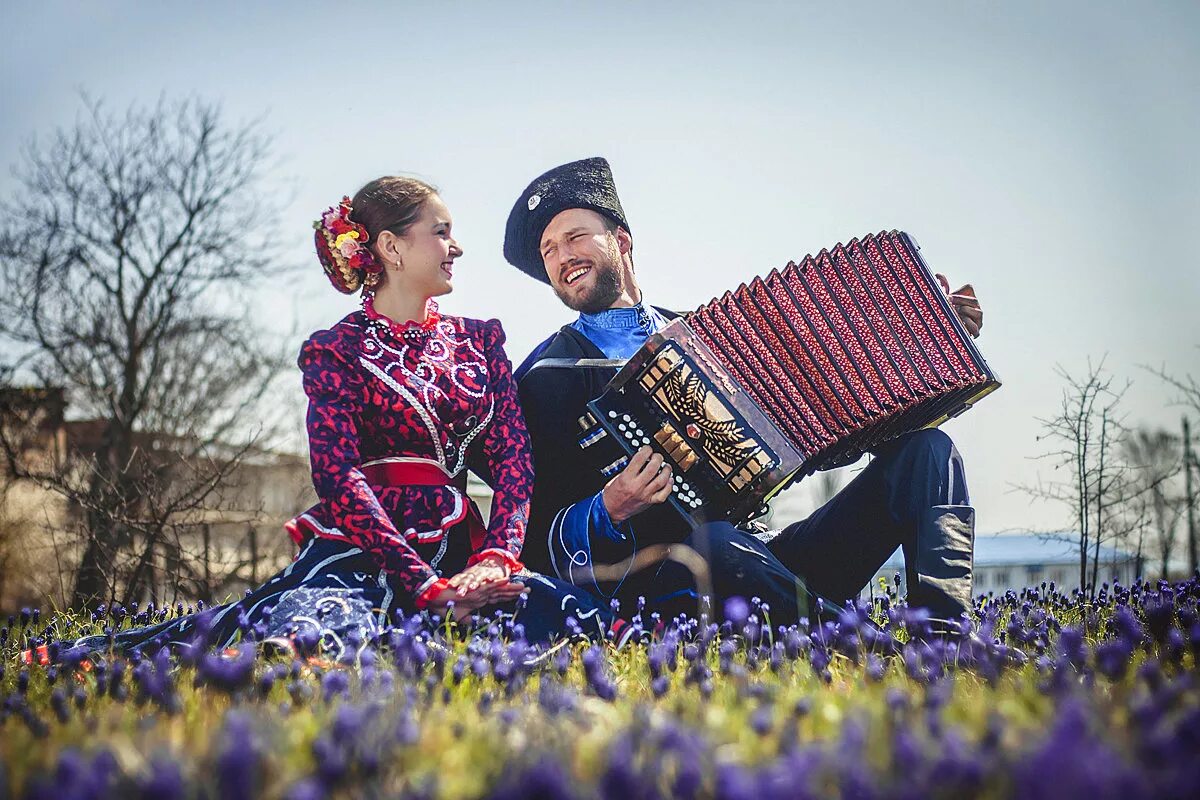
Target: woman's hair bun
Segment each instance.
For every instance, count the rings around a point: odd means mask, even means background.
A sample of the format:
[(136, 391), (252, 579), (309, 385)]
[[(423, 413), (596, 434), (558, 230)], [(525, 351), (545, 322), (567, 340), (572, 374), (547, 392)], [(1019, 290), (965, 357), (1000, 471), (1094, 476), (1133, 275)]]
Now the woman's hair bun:
[(352, 205), (350, 197), (344, 197), (340, 203), (328, 209), (312, 224), (315, 230), (314, 239), (318, 257), (327, 276), (334, 287), (342, 293), (350, 294), (364, 287), (371, 289), (378, 284), (382, 269), (367, 245), (369, 236), (366, 228), (351, 219)]

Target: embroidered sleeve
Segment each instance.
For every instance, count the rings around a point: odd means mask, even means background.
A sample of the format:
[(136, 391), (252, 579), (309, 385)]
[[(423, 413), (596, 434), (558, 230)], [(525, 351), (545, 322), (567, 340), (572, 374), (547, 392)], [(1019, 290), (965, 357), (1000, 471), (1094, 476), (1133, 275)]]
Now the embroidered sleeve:
[[(617, 589), (605, 590), (594, 574), (593, 549), (605, 549), (607, 559), (612, 559), (614, 552), (624, 552), (625, 557), (633, 556), (634, 550), (630, 524), (617, 525), (612, 520), (603, 501), (603, 494), (599, 492), (568, 506), (557, 514), (551, 525), (548, 540), (550, 563), (557, 577), (600, 596), (612, 596)], [(615, 582), (618, 589), (624, 576)], [(599, 542), (605, 543), (603, 548), (594, 546)], [(607, 577), (605, 581), (612, 582), (614, 577)]]
[(438, 578), (433, 570), (416, 552), (396, 529), (360, 470), (358, 422), (360, 418), (363, 386), (360, 372), (338, 352), (334, 331), (325, 331), (313, 336), (302, 347), (299, 359), (305, 391), (309, 399), (307, 422), (314, 487), (319, 498), (325, 503), (336, 526), (354, 546), (361, 548), (385, 570), (396, 575), (402, 585), (416, 598)]
[(530, 443), (524, 419), (519, 406), (511, 365), (503, 348), (505, 335), (498, 320), (485, 321), (483, 332), (490, 387), (494, 404), (493, 417), (486, 430), (472, 445), (470, 460), (472, 469), (492, 486), (494, 493), (490, 518), (486, 536), (469, 563), (473, 563), (488, 555), (497, 555), (509, 562), (511, 567), (520, 568), (519, 556), (523, 547), (533, 485), (533, 470)]

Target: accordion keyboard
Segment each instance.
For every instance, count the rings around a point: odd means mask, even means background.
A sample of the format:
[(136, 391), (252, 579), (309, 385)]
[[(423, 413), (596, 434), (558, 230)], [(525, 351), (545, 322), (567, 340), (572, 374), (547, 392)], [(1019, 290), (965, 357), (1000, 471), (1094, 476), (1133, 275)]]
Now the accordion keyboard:
[[(695, 524), (726, 516), (713, 510), (734, 508), (739, 497), (764, 478), (778, 462), (775, 455), (725, 398), (710, 373), (700, 367), (693, 355), (668, 340), (632, 371), (629, 390), (608, 391), (590, 405), (594, 413), (580, 418), (580, 446), (586, 448), (600, 441), (615, 440), (627, 455), (647, 446), (662, 456), (673, 472), (670, 502)], [(617, 459), (612, 465), (627, 463), (624, 459)]]
[[(672, 464), (674, 472), (671, 491), (671, 500), (688, 509), (697, 509), (704, 503), (703, 495), (682, 474), (697, 462), (694, 453), (672, 430), (668, 424), (663, 424), (651, 437), (631, 414), (610, 410), (606, 416), (608, 428), (616, 431), (616, 435), (625, 443), (627, 451), (631, 453), (644, 446), (648, 446), (663, 455), (668, 464)], [(582, 450), (608, 438), (608, 430), (589, 412), (578, 419), (582, 432), (579, 443)], [(602, 474), (610, 479), (628, 465), (628, 455), (622, 455), (601, 468)]]

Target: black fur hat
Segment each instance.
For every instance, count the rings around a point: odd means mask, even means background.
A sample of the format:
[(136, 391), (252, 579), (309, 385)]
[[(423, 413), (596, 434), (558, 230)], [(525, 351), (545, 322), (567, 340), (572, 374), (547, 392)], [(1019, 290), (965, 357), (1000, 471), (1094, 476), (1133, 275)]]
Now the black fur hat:
[(586, 208), (598, 212), (629, 231), (608, 162), (603, 157), (593, 157), (558, 166), (546, 172), (530, 183), (517, 200), (507, 220), (503, 250), (506, 260), (530, 276), (545, 283), (549, 283), (540, 253), (540, 240), (546, 226), (561, 211), (573, 208)]

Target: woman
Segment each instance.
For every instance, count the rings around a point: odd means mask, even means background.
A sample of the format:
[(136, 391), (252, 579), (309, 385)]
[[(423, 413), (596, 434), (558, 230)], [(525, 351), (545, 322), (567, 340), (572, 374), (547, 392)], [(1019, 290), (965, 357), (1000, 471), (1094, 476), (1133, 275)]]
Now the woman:
[[(298, 359), (309, 404), (307, 420), (314, 485), (320, 502), (285, 525), (301, 549), (294, 563), (242, 600), (207, 612), (116, 635), (116, 645), (125, 650), (189, 641), (200, 631), (209, 645), (229, 646), (242, 631), (283, 644), (322, 642), (335, 658), (369, 641), (394, 610), (464, 615), (500, 609), (515, 616), (530, 642), (544, 642), (573, 628), (598, 636), (627, 636), (629, 628), (589, 596), (570, 585), (524, 571), (520, 561), (533, 478), (528, 437), (517, 401), (500, 322), (441, 315), (433, 298), (451, 292), (455, 262), (464, 252), (453, 237), (451, 214), (432, 186), (413, 178), (384, 176), (327, 211), (314, 225), (318, 258), (335, 288), (344, 293), (363, 292), (363, 307), (304, 343)], [(465, 491), (468, 467), (495, 490), (490, 519), (486, 527)], [(90, 637), (76, 646), (102, 647), (101, 637)]]

